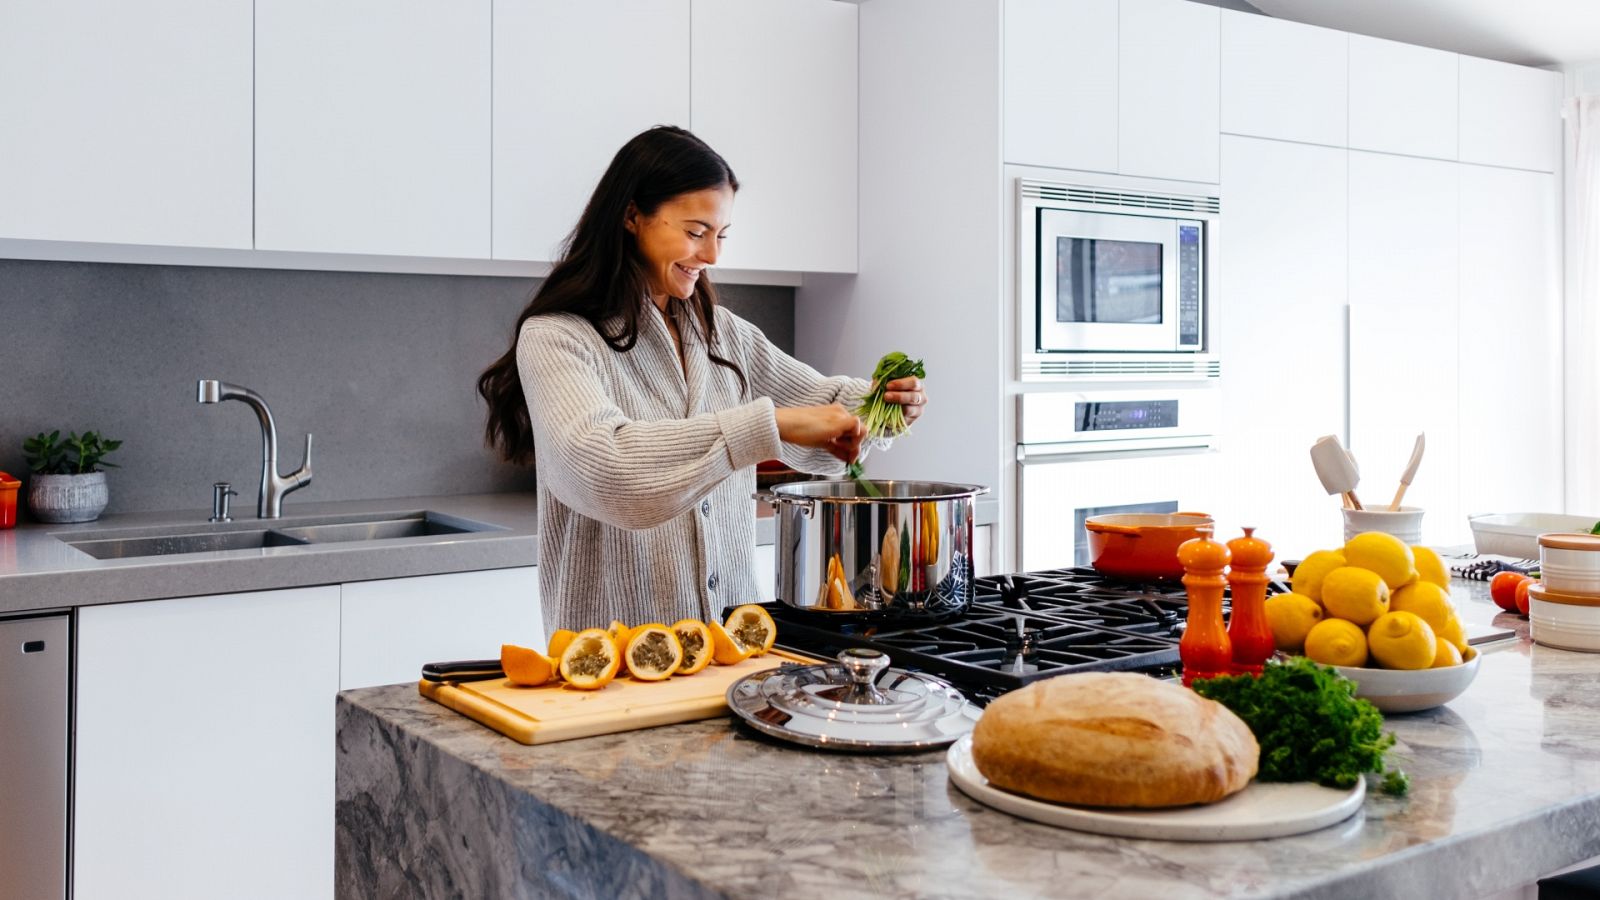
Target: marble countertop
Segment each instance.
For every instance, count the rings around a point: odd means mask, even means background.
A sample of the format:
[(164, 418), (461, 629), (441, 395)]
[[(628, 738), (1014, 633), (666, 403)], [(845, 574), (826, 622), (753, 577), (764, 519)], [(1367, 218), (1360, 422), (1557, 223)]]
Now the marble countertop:
[[(282, 519), (258, 520), (247, 510), (226, 526), (210, 525), (205, 510), (110, 515), (90, 523), (71, 525), (26, 524), (0, 532), (0, 614), (128, 601), (226, 593), (534, 565), (537, 561), (537, 518), (533, 493), (506, 493), (338, 502), (287, 503)], [(217, 529), (247, 530), (315, 524), (354, 516), (412, 514), (427, 510), (494, 526), (494, 530), (449, 535), (99, 560), (65, 542), (91, 536), (124, 537)]]
[(1411, 794), (1395, 799), (1372, 791), (1357, 817), (1315, 833), (1276, 840), (1220, 844), (1192, 844), (1099, 837), (1026, 822), (974, 802), (949, 784), (943, 752), (880, 756), (836, 755), (778, 743), (722, 719), (534, 747), (517, 744), (419, 696), (411, 684), (341, 694), (337, 809), (340, 897), (378, 897), (415, 889), (470, 896), (745, 897), (820, 895), (835, 897), (1259, 897), (1469, 897), (1512, 888), (1600, 852), (1600, 656), (1535, 646), (1526, 637), (1526, 620), (1494, 610), (1483, 584), (1456, 581), (1453, 594), (1469, 627), (1515, 629), (1516, 638), (1485, 645), (1480, 673), (1466, 693), (1442, 708), (1386, 720), (1400, 740), (1391, 758), (1412, 776)]

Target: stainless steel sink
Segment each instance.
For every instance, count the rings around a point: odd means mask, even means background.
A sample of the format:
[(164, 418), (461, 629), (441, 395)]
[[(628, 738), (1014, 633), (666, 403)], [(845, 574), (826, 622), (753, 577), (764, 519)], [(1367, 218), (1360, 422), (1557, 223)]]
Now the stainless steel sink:
[(330, 516), (278, 520), (273, 528), (250, 527), (249, 523), (183, 526), (180, 530), (156, 528), (125, 529), (56, 535), (60, 540), (98, 560), (303, 546), (322, 544), (415, 538), (503, 530), (498, 526), (426, 511), (362, 515)]

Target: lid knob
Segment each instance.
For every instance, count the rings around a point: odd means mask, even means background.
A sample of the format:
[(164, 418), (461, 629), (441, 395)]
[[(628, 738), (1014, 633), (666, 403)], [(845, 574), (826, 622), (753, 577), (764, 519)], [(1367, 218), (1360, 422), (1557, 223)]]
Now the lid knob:
[(886, 705), (896, 702), (877, 688), (875, 681), (878, 674), (889, 666), (890, 661), (887, 655), (877, 650), (862, 648), (850, 648), (840, 652), (836, 658), (851, 677), (852, 684), (840, 702), (867, 705)]

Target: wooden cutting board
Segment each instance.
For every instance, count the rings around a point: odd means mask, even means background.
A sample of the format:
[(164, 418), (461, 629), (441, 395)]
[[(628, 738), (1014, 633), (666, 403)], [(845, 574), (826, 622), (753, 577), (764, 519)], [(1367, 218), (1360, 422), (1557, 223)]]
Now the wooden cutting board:
[(726, 693), (731, 684), (746, 675), (791, 662), (815, 664), (817, 660), (776, 649), (761, 657), (754, 657), (732, 666), (712, 665), (692, 676), (674, 677), (662, 682), (644, 682), (621, 676), (599, 691), (585, 691), (558, 684), (530, 687), (515, 686), (504, 678), (464, 683), (419, 681), (420, 694), (524, 744), (533, 745), (716, 717), (727, 714)]

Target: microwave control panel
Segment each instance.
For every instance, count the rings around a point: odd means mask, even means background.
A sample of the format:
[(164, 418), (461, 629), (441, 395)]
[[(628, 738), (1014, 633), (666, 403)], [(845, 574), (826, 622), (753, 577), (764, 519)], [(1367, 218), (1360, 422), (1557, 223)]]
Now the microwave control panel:
[(1200, 225), (1179, 225), (1179, 273), (1179, 318), (1178, 341), (1180, 347), (1199, 347), (1201, 343), (1201, 316)]

